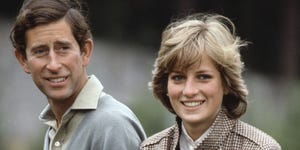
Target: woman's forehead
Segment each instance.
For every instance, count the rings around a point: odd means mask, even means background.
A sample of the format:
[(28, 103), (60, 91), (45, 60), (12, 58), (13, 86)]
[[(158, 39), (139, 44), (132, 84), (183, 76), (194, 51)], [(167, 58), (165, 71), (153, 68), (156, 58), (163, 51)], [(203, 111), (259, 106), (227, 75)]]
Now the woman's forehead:
[(175, 71), (186, 72), (188, 70), (194, 69), (198, 69), (200, 65), (201, 67), (202, 62), (206, 64), (208, 63), (213, 64), (214, 67), (216, 67), (216, 64), (211, 57), (204, 53), (201, 53), (203, 54), (197, 56), (188, 58), (185, 57), (181, 58), (176, 59), (178, 60), (173, 60), (176, 62), (172, 64), (174, 65), (169, 66), (171, 71)]

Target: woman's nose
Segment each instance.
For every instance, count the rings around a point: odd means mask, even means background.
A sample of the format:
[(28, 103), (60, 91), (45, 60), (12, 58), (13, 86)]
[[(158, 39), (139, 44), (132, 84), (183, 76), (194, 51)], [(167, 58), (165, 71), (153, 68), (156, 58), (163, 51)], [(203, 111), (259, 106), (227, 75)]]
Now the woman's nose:
[(187, 80), (185, 84), (184, 88), (182, 92), (184, 96), (189, 97), (193, 97), (198, 94), (199, 90), (199, 88), (196, 83), (192, 80)]

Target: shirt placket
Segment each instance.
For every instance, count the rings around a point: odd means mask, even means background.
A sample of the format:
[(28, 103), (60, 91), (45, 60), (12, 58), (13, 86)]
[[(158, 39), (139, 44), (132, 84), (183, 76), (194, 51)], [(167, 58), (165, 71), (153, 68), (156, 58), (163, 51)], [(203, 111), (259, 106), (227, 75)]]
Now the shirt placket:
[(50, 147), (51, 147), (50, 150), (63, 150), (66, 146), (66, 141), (65, 141), (67, 134), (68, 128), (67, 130), (68, 124), (69, 123), (71, 119), (74, 114), (73, 112), (70, 112), (64, 116), (62, 120), (61, 126), (60, 127), (57, 131), (54, 137)]

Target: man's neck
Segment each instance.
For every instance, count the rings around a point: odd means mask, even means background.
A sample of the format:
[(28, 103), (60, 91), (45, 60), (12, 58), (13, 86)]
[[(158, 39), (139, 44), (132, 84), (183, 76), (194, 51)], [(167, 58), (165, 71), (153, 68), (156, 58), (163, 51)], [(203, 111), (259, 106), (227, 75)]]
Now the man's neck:
[(72, 101), (63, 101), (63, 102), (61, 101), (59, 102), (51, 100), (48, 100), (49, 106), (50, 104), (51, 109), (55, 116), (57, 124), (57, 127), (59, 127), (61, 123), (63, 116), (65, 113), (72, 105), (75, 100), (75, 99)]

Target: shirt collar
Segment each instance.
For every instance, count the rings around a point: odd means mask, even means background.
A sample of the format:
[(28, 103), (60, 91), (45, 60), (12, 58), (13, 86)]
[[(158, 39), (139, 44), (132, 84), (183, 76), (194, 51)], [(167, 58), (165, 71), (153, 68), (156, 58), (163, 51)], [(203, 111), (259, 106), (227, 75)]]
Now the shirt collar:
[(211, 128), (208, 128), (198, 139), (194, 141), (188, 134), (184, 126), (183, 127), (183, 123), (181, 123), (182, 135), (181, 133), (180, 141), (180, 145), (181, 149), (193, 149), (203, 141), (207, 136)]
[(98, 101), (103, 89), (103, 87), (100, 81), (93, 75), (91, 75), (85, 86), (83, 88), (77, 97), (75, 101), (71, 107), (71, 109), (96, 109), (98, 104)]
[[(90, 75), (87, 82), (77, 97), (72, 105), (66, 112), (64, 115), (65, 116), (70, 110), (89, 109), (96, 109), (97, 107), (99, 98), (103, 90), (103, 87), (101, 83), (97, 78), (95, 75)], [(47, 122), (51, 120), (55, 120), (55, 117), (51, 109), (49, 103), (42, 111), (40, 114), (39, 119), (40, 120), (43, 122)]]

